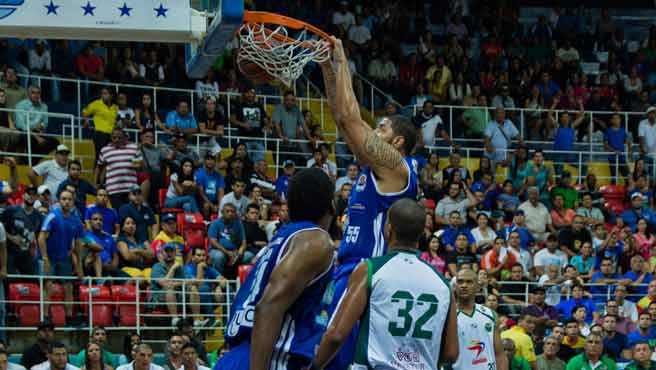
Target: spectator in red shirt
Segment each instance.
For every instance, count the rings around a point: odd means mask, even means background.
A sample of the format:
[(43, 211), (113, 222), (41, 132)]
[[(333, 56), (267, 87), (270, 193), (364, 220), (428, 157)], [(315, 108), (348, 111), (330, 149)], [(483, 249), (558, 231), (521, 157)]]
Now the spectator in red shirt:
[(87, 45), (77, 57), (75, 61), (77, 70), (81, 77), (96, 81), (101, 81), (105, 80), (105, 64), (102, 58), (95, 54), (93, 47), (91, 45)]

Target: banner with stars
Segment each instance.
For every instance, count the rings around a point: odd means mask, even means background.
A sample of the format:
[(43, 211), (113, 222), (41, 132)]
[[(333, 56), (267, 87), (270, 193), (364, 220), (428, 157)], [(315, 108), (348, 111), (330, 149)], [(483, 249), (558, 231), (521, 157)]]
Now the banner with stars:
[[(123, 38), (130, 35), (128, 31), (135, 31), (134, 36), (138, 39), (151, 39), (140, 34), (149, 31), (162, 31), (166, 33), (184, 32), (189, 33), (192, 29), (192, 13), (189, 0), (0, 0), (0, 34), (6, 35), (11, 32), (11, 27), (15, 27), (19, 35), (22, 27), (32, 27), (36, 29), (49, 29), (53, 32), (46, 38), (60, 38), (57, 30), (61, 29), (65, 35), (74, 35), (80, 33), (91, 32), (88, 38), (106, 35), (105, 39)], [(110, 35), (108, 31), (119, 31), (121, 36)]]

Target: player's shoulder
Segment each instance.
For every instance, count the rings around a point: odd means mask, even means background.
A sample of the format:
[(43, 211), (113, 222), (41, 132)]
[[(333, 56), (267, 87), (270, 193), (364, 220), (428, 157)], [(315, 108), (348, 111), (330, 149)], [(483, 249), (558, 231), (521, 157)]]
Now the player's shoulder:
[(475, 313), (479, 313), (478, 314), (491, 320), (496, 323), (496, 314), (489, 308), (483, 305), (479, 304), (475, 304)]

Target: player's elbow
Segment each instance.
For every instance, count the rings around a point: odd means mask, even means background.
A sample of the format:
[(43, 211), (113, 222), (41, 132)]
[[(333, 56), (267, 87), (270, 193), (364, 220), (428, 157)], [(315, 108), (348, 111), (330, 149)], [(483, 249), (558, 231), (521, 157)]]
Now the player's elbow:
[(442, 356), (442, 360), (446, 362), (450, 362), (452, 363), (457, 361), (459, 354), (459, 349), (457, 345), (451, 345), (450, 341), (448, 341)]

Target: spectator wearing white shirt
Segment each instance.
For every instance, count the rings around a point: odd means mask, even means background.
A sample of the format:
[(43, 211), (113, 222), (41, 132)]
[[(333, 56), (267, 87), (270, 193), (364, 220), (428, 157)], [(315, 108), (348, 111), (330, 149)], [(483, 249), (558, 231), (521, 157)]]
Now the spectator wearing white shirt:
[(384, 51), (382, 54), (382, 58), (375, 58), (370, 61), (368, 68), (368, 75), (376, 82), (380, 84), (385, 88), (390, 88), (398, 79), (398, 69), (391, 59), (391, 55), (389, 51)]
[(555, 232), (549, 211), (544, 204), (539, 201), (539, 192), (536, 186), (532, 186), (527, 189), (528, 200), (519, 205), (518, 210), (524, 211), (525, 217), (525, 222), (526, 228), (536, 240), (540, 241), (545, 240), (547, 231), (551, 232)]
[(136, 346), (134, 356), (134, 360), (127, 364), (118, 367), (116, 370), (164, 370), (164, 368), (160, 366), (153, 363), (153, 352), (151, 347), (147, 344), (142, 343)]
[(547, 238), (546, 243), (546, 247), (537, 252), (534, 257), (534, 265), (538, 276), (543, 274), (548, 266), (555, 264), (562, 268), (564, 268), (568, 263), (568, 259), (567, 254), (560, 250), (557, 236), (554, 234), (550, 234)]
[(150, 50), (148, 53), (147, 62), (139, 65), (139, 74), (141, 78), (143, 78), (146, 84), (155, 86), (160, 85), (164, 82), (165, 78), (164, 68), (158, 61), (158, 56), (156, 50)]
[(579, 61), (580, 57), (579, 53), (576, 48), (573, 47), (570, 40), (566, 39), (564, 44), (556, 51), (556, 56), (562, 60), (562, 62), (566, 64), (575, 63)]
[[(40, 39), (35, 42), (35, 48), (28, 51), (28, 63), (30, 71), (32, 75), (48, 76), (52, 76), (52, 59), (50, 50), (47, 49), (47, 41)], [(54, 80), (50, 80), (51, 93), (53, 102), (58, 102), (60, 99), (59, 81)], [(31, 80), (33, 85), (41, 86), (41, 80), (37, 77), (32, 77)]]
[(563, 277), (561, 277), (561, 267), (556, 264), (552, 264), (547, 267), (546, 272), (542, 275), (540, 277), (538, 281), (538, 285), (546, 288), (546, 294), (545, 303), (551, 306), (555, 306), (560, 303), (561, 297), (561, 285), (567, 280)]
[(348, 30), (351, 26), (355, 24), (355, 18), (353, 14), (349, 10), (349, 3), (346, 1), (341, 1), (338, 10), (333, 13), (332, 19), (332, 23), (336, 26), (341, 27), (344, 31)]
[(37, 178), (42, 176), (43, 184), (47, 186), (51, 194), (56, 194), (59, 184), (68, 177), (68, 171), (67, 166), (68, 162), (68, 158), (70, 151), (67, 146), (62, 144), (57, 147), (54, 159), (41, 162), (37, 166), (33, 167), (28, 176), (32, 185), (37, 186)]
[(309, 168), (314, 167), (318, 167), (324, 170), (332, 180), (336, 179), (337, 173), (337, 167), (335, 163), (328, 158), (330, 153), (330, 149), (329, 144), (325, 143), (321, 143), (318, 148), (313, 151), (313, 158), (307, 161), (306, 166)]
[(182, 346), (182, 355), (183, 365), (177, 370), (212, 370), (205, 366), (201, 365), (198, 359), (198, 355), (195, 348), (195, 346), (188, 342)]
[[(204, 102), (209, 98), (214, 98), (216, 99), (219, 93), (219, 86), (215, 79), (215, 74), (214, 69), (210, 68), (207, 73), (206, 77), (202, 80), (198, 80), (195, 85), (196, 93), (196, 101), (200, 104)], [(204, 108), (201, 104), (200, 108)]]
[(348, 165), (346, 175), (341, 177), (336, 180), (335, 185), (335, 194), (339, 193), (341, 190), (343, 185), (348, 183), (354, 186), (359, 173), (359, 167), (356, 163), (352, 163)]
[(640, 121), (638, 129), (638, 134), (640, 145), (640, 151), (641, 155), (646, 156), (651, 160), (649, 171), (653, 178), (656, 158), (656, 106), (650, 106), (646, 111), (647, 118)]
[(359, 46), (363, 46), (368, 43), (372, 39), (371, 34), (369, 29), (363, 24), (363, 20), (362, 16), (356, 16), (356, 24), (350, 27), (348, 31), (348, 38), (355, 44)]
[(450, 145), (454, 145), (453, 144), (446, 130), (442, 120), (439, 115), (435, 113), (432, 101), (428, 100), (423, 103), (422, 111), (417, 114), (413, 119), (415, 127), (419, 130), (420, 135), (420, 139), (418, 142), (420, 146), (431, 146), (435, 145), (435, 139), (437, 134)]
[(487, 124), (484, 135), (485, 150), (484, 155), (492, 161), (492, 168), (495, 169), (498, 163), (507, 161), (508, 156), (507, 149), (509, 149), (512, 143), (512, 140), (516, 138), (520, 144), (523, 142), (520, 133), (511, 120), (506, 118), (505, 108), (501, 106), (497, 106), (495, 110), (495, 119)]
[(128, 101), (126, 93), (119, 93), (117, 97), (118, 114), (116, 124), (121, 127), (126, 128), (136, 128), (135, 117), (135, 111), (127, 105)]
[(80, 370), (79, 368), (72, 365), (68, 362), (68, 354), (66, 346), (61, 342), (51, 342), (48, 348), (48, 360), (42, 363), (32, 366), (30, 370)]

